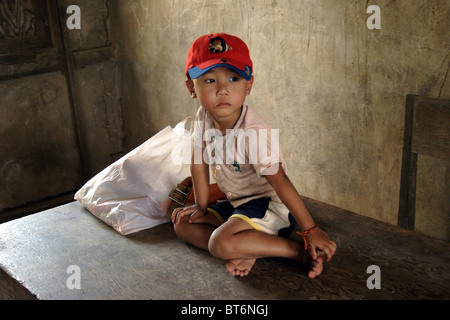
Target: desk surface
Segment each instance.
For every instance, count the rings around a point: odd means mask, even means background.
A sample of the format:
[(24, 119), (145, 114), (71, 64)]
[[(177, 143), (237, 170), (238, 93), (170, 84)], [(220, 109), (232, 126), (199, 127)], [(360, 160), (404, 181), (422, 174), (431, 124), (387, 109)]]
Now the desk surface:
[[(266, 258), (258, 260), (249, 276), (244, 278), (235, 278), (226, 271), (224, 261), (210, 256), (208, 252), (189, 246), (177, 238), (170, 223), (165, 224), (127, 236), (121, 235), (92, 215), (78, 203), (74, 202), (0, 225), (0, 267), (39, 299), (285, 299), (450, 299), (450, 243), (436, 240), (309, 199), (304, 200), (316, 221), (338, 244), (338, 249), (332, 261), (326, 265), (323, 274), (315, 279), (308, 279), (305, 272), (296, 264), (284, 259)], [(368, 289), (366, 283), (369, 276), (366, 269), (371, 265), (379, 265), (381, 274), (381, 289)], [(81, 289), (67, 287), (77, 283), (77, 274)], [(69, 266), (79, 267), (79, 273)]]

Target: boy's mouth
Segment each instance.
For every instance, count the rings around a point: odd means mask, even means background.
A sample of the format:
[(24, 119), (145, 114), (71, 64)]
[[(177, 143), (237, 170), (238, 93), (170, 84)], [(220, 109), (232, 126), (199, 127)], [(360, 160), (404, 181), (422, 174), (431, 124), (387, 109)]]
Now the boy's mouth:
[(228, 107), (232, 105), (230, 103), (222, 102), (218, 104), (217, 103), (216, 107), (222, 108), (224, 107)]

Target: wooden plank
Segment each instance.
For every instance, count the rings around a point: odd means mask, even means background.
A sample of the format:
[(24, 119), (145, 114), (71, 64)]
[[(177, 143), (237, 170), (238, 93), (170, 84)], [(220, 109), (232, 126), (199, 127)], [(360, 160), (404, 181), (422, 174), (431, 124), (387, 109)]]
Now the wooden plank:
[(416, 183), (417, 161), (417, 155), (411, 151), (412, 135), (414, 118), (414, 105), (416, 96), (412, 95), (407, 95), (406, 99), (405, 116), (404, 139), (402, 159), (399, 208), (398, 217), (398, 226), (408, 230), (414, 230), (415, 222), (415, 199)]
[(38, 59), (32, 60), (28, 60), (25, 57), (21, 63), (19, 57), (17, 56), (14, 57), (15, 62), (11, 63), (0, 64), (0, 81), (7, 80), (24, 77), (36, 74), (43, 73), (47, 73), (62, 70), (64, 65), (65, 60), (63, 55), (58, 53), (53, 49), (48, 51), (44, 54)]
[(439, 100), (420, 97), (415, 97), (414, 116), (412, 135), (412, 143), (411, 148), (412, 152), (445, 160), (450, 161), (450, 100)]
[(74, 68), (82, 68), (89, 65), (97, 64), (103, 62), (112, 60), (114, 57), (114, 52), (112, 47), (100, 47), (102, 48), (97, 48), (85, 50), (75, 51), (72, 52), (74, 64)]
[(80, 171), (80, 154), (77, 144), (77, 138), (73, 123), (73, 116), (70, 106), (68, 90), (64, 75), (59, 72), (53, 72), (0, 82), (0, 145), (2, 149), (0, 153), (0, 210), (4, 210), (18, 207), (27, 203), (75, 190), (82, 184)]
[(398, 226), (410, 230), (415, 230), (415, 213), (416, 191), (417, 165), (417, 159), (419, 154), (450, 161), (450, 100), (440, 100), (422, 97), (414, 95), (407, 95), (405, 115), (404, 142), (402, 160), (402, 164), (398, 220)]
[[(262, 258), (257, 260), (247, 278), (232, 277), (225, 269), (225, 261), (211, 256), (208, 251), (189, 246), (175, 236), (172, 224), (168, 223), (126, 236), (121, 235), (91, 214), (79, 204), (75, 202), (9, 222), (0, 225), (0, 267), (15, 279), (19, 279), (23, 287), (38, 299), (125, 299), (166, 300), (170, 299), (191, 300), (226, 299), (233, 300), (348, 299), (414, 299), (450, 299), (450, 270), (447, 265), (450, 258), (450, 243), (427, 237), (311, 199), (304, 198), (305, 204), (317, 222), (339, 246), (332, 260), (325, 265), (323, 273), (315, 280), (308, 279), (305, 270), (295, 262), (277, 258)], [(378, 265), (381, 269), (381, 289), (369, 290), (365, 283), (371, 275), (365, 272), (369, 265)], [(71, 264), (79, 267), (80, 289), (68, 289), (67, 282), (73, 274), (66, 272)]]

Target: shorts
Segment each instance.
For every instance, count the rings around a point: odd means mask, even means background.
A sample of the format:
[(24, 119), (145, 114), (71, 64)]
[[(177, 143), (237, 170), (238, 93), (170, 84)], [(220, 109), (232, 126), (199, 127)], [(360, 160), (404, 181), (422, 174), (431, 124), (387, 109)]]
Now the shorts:
[(239, 218), (247, 222), (255, 229), (269, 234), (276, 235), (281, 237), (288, 238), (294, 230), (296, 223), (295, 219), (283, 203), (276, 198), (265, 197), (252, 200), (239, 206), (234, 208), (229, 201), (221, 201), (208, 207), (207, 211), (208, 211), (215, 215), (221, 224), (231, 218)]

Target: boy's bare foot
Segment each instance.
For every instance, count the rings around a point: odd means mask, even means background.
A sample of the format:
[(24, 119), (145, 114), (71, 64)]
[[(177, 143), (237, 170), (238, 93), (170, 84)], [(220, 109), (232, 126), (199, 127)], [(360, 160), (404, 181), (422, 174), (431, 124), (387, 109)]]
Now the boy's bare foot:
[(315, 260), (312, 260), (312, 257), (308, 255), (310, 259), (310, 263), (309, 265), (310, 269), (308, 273), (308, 277), (310, 278), (314, 278), (321, 274), (321, 273), (323, 270), (323, 257), (319, 257)]
[(256, 260), (257, 259), (251, 258), (243, 258), (239, 259), (233, 259), (228, 261), (226, 265), (226, 269), (234, 276), (239, 276), (243, 277), (248, 275)]
[(308, 275), (309, 278), (314, 278), (321, 274), (323, 270), (323, 260), (325, 256), (319, 253), (314, 261), (310, 253), (302, 248), (301, 247), (299, 254), (295, 260), (296, 260), (305, 266), (309, 268)]

